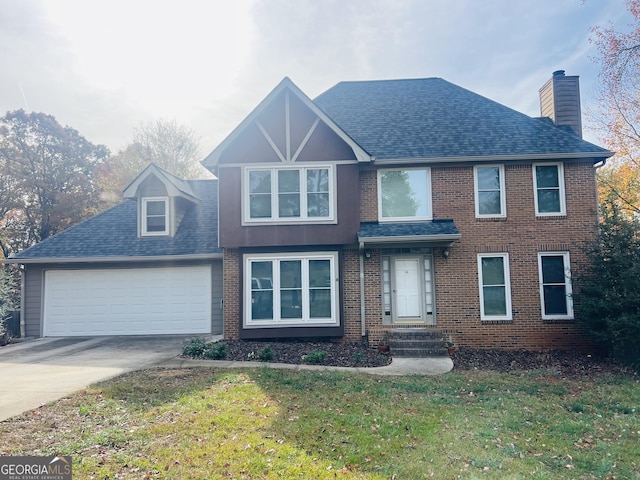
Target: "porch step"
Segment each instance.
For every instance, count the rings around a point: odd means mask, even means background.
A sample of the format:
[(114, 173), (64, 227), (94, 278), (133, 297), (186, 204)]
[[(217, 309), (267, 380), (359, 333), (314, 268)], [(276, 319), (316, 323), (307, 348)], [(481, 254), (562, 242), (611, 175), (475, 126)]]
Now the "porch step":
[(388, 331), (387, 336), (391, 355), (395, 357), (403, 357), (418, 358), (436, 356), (447, 356), (448, 352), (441, 332), (436, 329), (414, 328), (399, 328)]

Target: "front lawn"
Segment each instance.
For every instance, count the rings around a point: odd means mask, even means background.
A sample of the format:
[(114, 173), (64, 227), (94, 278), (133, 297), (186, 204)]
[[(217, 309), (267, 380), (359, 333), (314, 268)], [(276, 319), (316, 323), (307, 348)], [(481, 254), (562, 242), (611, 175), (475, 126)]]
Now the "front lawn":
[(0, 455), (32, 454), (37, 455), (63, 454), (74, 456), (74, 478), (116, 479), (131, 478), (335, 479), (506, 478), (640, 478), (640, 421), (638, 407), (640, 384), (634, 377), (603, 377), (595, 381), (567, 379), (548, 371), (522, 373), (456, 372), (439, 377), (386, 377), (318, 371), (290, 371), (264, 367), (237, 371), (203, 368), (143, 371), (124, 375), (0, 424)]

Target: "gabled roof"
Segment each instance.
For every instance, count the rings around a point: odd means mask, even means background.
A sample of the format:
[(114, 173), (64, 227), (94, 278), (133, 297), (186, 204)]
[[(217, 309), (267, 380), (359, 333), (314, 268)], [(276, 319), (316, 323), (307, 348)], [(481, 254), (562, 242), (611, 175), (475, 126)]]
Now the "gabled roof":
[(11, 257), (10, 261), (17, 263), (46, 263), (50, 261), (58, 263), (88, 261), (102, 262), (183, 258), (208, 258), (221, 257), (222, 249), (218, 247), (218, 237), (217, 180), (189, 180), (184, 183), (201, 201), (187, 210), (174, 237), (164, 236), (138, 237), (137, 204), (135, 200), (128, 200), (65, 230)]
[(441, 161), (488, 160), (499, 156), (504, 160), (558, 158), (607, 158), (613, 153), (586, 141), (566, 129), (558, 127), (547, 119), (533, 118), (439, 78), (399, 80), (341, 82), (313, 100), (343, 130), (378, 161), (410, 160)]
[(188, 182), (176, 176), (154, 164), (151, 163), (127, 186), (123, 193), (123, 198), (137, 198), (138, 189), (145, 180), (151, 176), (155, 176), (159, 181), (163, 183), (169, 196), (174, 197), (182, 197), (195, 203), (199, 200), (193, 192)]
[(262, 101), (207, 157), (201, 162), (205, 167), (210, 168), (216, 167), (221, 156), (225, 149), (236, 140), (240, 133), (244, 130), (258, 118), (260, 114), (270, 103), (276, 99), (283, 90), (287, 90), (298, 98), (351, 148), (359, 162), (370, 162), (371, 156), (347, 134), (337, 126), (333, 119), (328, 116), (303, 92), (286, 76)]

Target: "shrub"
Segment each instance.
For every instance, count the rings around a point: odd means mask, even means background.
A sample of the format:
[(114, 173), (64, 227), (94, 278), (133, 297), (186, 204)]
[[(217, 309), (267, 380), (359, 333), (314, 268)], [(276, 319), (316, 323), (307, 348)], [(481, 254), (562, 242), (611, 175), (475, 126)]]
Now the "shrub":
[(323, 350), (315, 350), (307, 354), (302, 356), (302, 361), (306, 363), (315, 364), (319, 364), (323, 362), (327, 356), (327, 352)]
[(275, 355), (274, 352), (271, 347), (267, 346), (268, 347), (265, 347), (259, 352), (258, 357), (260, 361), (267, 362), (272, 361)]
[(183, 354), (187, 356), (192, 356), (196, 357), (198, 356), (202, 356), (207, 348), (207, 346), (204, 340), (200, 338), (194, 338), (187, 344), (183, 348)]
[(615, 359), (640, 371), (640, 291), (640, 219), (632, 217), (625, 217), (613, 203), (605, 203), (602, 208), (599, 242), (587, 249), (589, 263), (584, 272), (576, 278), (577, 291), (576, 297), (576, 308), (585, 331), (602, 344)]
[(221, 360), (226, 358), (227, 353), (226, 348), (226, 344), (219, 342), (209, 344), (204, 352), (204, 356), (209, 359), (216, 360)]

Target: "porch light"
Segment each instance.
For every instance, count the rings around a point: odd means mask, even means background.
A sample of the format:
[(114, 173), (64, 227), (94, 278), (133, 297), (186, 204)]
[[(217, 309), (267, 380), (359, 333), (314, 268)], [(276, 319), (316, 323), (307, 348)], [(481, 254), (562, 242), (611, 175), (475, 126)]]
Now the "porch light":
[(445, 259), (449, 257), (450, 253), (450, 249), (449, 247), (445, 247), (443, 251), (443, 255)]

